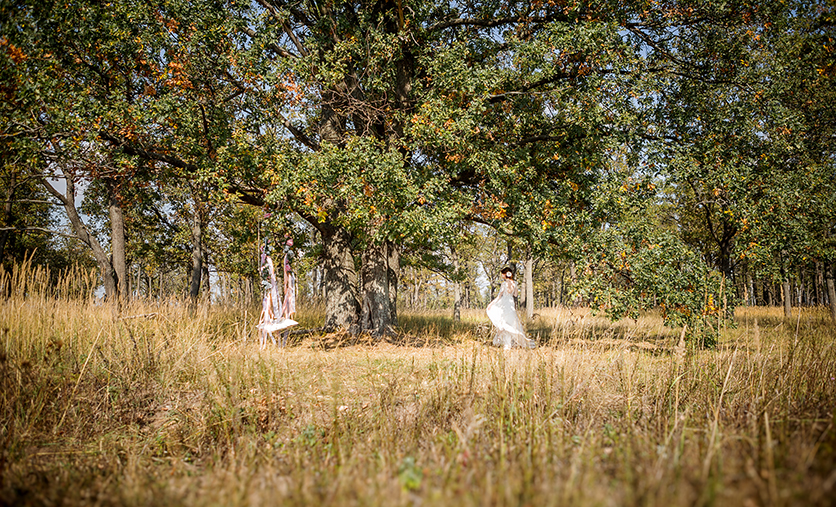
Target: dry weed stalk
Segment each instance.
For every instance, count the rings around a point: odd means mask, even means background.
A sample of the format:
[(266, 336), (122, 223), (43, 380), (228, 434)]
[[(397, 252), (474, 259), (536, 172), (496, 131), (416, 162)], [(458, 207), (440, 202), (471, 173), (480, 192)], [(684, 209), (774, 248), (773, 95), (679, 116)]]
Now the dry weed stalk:
[[(378, 505), (668, 505), (828, 505), (836, 492), (836, 439), (833, 409), (836, 404), (834, 329), (813, 310), (786, 327), (778, 310), (743, 309), (738, 316), (739, 328), (726, 330), (716, 351), (696, 348), (677, 331), (664, 330), (654, 315), (611, 325), (581, 309), (544, 310), (528, 329), (543, 345), (537, 350), (504, 352), (486, 345), (490, 338), (477, 331), (482, 312), (465, 312), (460, 325), (441, 315), (406, 315), (401, 339), (375, 344), (303, 334), (287, 349), (260, 350), (240, 309), (207, 306), (193, 313), (183, 302), (137, 301), (125, 307), (121, 316), (89, 299), (29, 289), (18, 274), (11, 297), (0, 303), (0, 443), (0, 504), (41, 505), (60, 501), (67, 505), (211, 504)], [(316, 327), (315, 314), (302, 317)]]

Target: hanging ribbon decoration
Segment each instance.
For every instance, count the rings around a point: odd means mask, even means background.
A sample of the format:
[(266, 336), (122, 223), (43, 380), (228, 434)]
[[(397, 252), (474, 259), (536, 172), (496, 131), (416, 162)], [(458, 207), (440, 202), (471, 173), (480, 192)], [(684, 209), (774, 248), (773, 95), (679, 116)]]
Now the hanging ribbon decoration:
[(260, 320), (256, 327), (260, 330), (260, 343), (263, 348), (266, 344), (268, 334), (275, 345), (276, 340), (272, 333), (278, 331), (288, 328), (299, 323), (294, 320), (284, 317), (284, 307), (280, 313), (279, 308), (279, 296), (277, 288), (277, 283), (274, 266), (272, 259), (267, 253), (268, 249), (268, 241), (265, 237), (265, 243), (260, 261), (259, 274), (263, 273), (265, 266), (268, 270), (269, 278), (269, 290), (265, 290)]

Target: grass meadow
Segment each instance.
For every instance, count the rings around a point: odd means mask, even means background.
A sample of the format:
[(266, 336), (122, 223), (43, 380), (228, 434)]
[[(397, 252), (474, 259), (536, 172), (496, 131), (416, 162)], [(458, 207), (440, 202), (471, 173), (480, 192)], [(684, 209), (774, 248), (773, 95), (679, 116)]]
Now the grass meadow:
[[(339, 335), (295, 333), (288, 348), (258, 347), (254, 326), (258, 310), (215, 306), (190, 307), (182, 302), (131, 302), (120, 311), (73, 294), (84, 294), (94, 277), (73, 272), (48, 290), (44, 271), (27, 266), (0, 275), (11, 296), (0, 303), (0, 505), (261, 505), (466, 506), (511, 505), (553, 506), (832, 505), (836, 502), (836, 330), (823, 309), (796, 309), (792, 320), (784, 320), (778, 308), (738, 309), (734, 326), (725, 326), (716, 349), (694, 347), (653, 315), (612, 324), (581, 309), (545, 309), (525, 326), (541, 345), (536, 349), (505, 352), (490, 346), (490, 331), (483, 311), (465, 311), (462, 322), (454, 323), (448, 313), (401, 313), (401, 334), (381, 343)], [(316, 328), (322, 312), (302, 309), (300, 328)]]

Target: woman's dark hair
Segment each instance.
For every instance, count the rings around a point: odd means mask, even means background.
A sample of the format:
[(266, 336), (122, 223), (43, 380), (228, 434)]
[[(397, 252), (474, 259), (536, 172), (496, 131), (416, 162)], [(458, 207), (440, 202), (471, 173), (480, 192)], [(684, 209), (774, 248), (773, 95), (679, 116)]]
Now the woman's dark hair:
[(507, 266), (503, 268), (502, 267), (501, 274), (509, 273), (511, 278), (515, 278), (515, 274), (513, 268)]

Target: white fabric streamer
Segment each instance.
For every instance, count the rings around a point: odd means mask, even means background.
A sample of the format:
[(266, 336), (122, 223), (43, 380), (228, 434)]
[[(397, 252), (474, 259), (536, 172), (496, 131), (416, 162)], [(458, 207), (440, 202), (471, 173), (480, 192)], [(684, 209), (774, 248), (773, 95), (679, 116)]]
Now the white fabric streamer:
[(267, 322), (262, 323), (257, 325), (257, 328), (270, 333), (277, 331), (279, 331), (298, 324), (298, 322), (294, 320), (287, 318), (279, 318), (279, 319)]
[(533, 340), (528, 339), (516, 311), (513, 296), (516, 291), (515, 283), (507, 278), (503, 283), (499, 294), (487, 307), (486, 312), (494, 326), (496, 332), (493, 342), (494, 346), (501, 346), (506, 350), (516, 347), (534, 348), (535, 344)]

